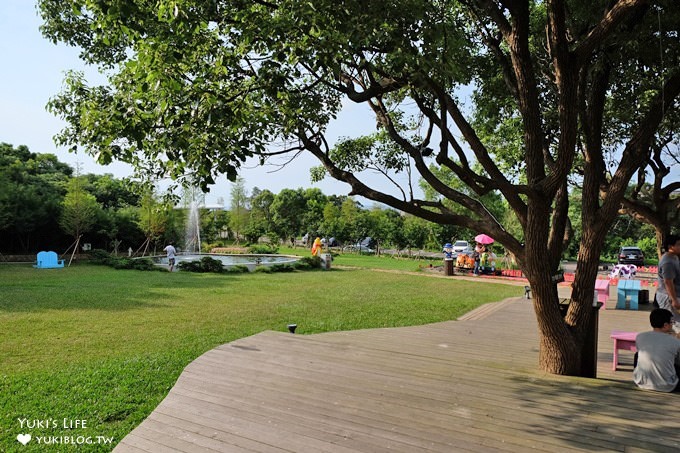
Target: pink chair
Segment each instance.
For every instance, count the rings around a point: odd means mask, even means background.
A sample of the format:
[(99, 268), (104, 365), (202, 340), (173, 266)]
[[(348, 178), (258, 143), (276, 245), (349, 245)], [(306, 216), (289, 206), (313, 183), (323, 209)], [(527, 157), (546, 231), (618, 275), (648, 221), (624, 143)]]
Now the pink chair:
[(609, 287), (610, 283), (608, 279), (597, 279), (595, 282), (595, 289), (597, 292), (597, 301), (602, 303), (602, 309), (606, 308), (606, 303), (609, 297)]
[(630, 332), (613, 330), (610, 336), (614, 341), (613, 358), (613, 362), (612, 369), (616, 371), (618, 363), (618, 350), (626, 350), (636, 352), (636, 340), (637, 332)]

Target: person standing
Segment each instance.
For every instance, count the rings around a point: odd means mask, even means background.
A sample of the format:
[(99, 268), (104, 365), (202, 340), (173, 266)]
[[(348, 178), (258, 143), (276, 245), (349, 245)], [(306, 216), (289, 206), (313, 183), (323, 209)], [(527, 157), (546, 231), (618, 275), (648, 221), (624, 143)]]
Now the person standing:
[(654, 330), (640, 333), (636, 336), (637, 363), (633, 372), (633, 379), (636, 385), (643, 389), (664, 392), (680, 392), (680, 339), (676, 338), (672, 330), (673, 321), (671, 312), (663, 308), (653, 309), (650, 315), (650, 324)]
[(482, 248), (484, 247), (479, 244), (477, 244), (472, 255), (474, 262), (473, 275), (478, 276), (480, 273), (481, 254), (482, 254), (484, 249)]
[(168, 244), (164, 249), (167, 255), (169, 268), (169, 271), (172, 272), (175, 264), (176, 250), (172, 244)]
[(658, 286), (656, 292), (655, 298), (660, 308), (668, 310), (672, 313), (675, 321), (680, 323), (680, 237), (676, 235), (668, 235), (664, 242), (664, 247), (666, 251), (659, 262), (658, 273)]
[(314, 240), (311, 252), (312, 257), (313, 256), (321, 256), (322, 247), (322, 243), (320, 238), (318, 237), (317, 236), (315, 240)]

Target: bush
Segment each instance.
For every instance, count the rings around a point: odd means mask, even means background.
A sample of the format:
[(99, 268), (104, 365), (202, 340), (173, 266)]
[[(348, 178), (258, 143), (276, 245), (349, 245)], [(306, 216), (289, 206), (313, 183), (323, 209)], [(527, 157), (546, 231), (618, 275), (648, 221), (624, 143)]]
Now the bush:
[(291, 265), (287, 264), (275, 264), (269, 267), (272, 273), (273, 272), (293, 272), (297, 269)]
[(293, 265), (295, 269), (302, 270), (306, 270), (321, 269), (321, 258), (318, 256), (310, 256), (308, 257), (304, 257), (299, 260)]
[(274, 254), (278, 253), (278, 246), (274, 244), (257, 244), (249, 247), (249, 253), (256, 254)]
[(104, 250), (100, 249), (95, 249), (89, 252), (90, 262), (94, 264), (108, 264), (113, 257), (111, 254)]
[(224, 270), (224, 272), (229, 273), (239, 274), (240, 273), (247, 273), (249, 272), (249, 268), (247, 266), (243, 265), (236, 265), (231, 267)]
[(179, 269), (185, 271), (203, 273), (220, 273), (225, 272), (221, 261), (205, 256), (199, 260), (189, 261), (188, 262), (184, 261), (178, 264)]
[(165, 270), (160, 267), (156, 266), (151, 259), (145, 258), (140, 258), (132, 259), (127, 257), (123, 258), (116, 257), (103, 250), (97, 249), (90, 252), (90, 263), (105, 265), (118, 269), (129, 269), (146, 271), (159, 270)]
[(146, 271), (157, 270), (164, 270), (159, 267), (154, 265), (153, 261), (147, 258), (130, 259), (128, 258), (116, 258), (112, 257), (111, 260), (112, 266), (116, 269), (129, 269)]
[(641, 249), (645, 257), (645, 261), (650, 260), (653, 262), (655, 262), (658, 256), (657, 253), (657, 242), (655, 237), (647, 237), (641, 239), (637, 242), (637, 246)]

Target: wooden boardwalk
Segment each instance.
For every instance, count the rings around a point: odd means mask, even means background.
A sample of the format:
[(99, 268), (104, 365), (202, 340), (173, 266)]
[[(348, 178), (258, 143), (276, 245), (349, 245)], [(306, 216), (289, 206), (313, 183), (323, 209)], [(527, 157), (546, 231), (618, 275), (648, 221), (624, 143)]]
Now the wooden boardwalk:
[[(484, 306), (459, 320), (415, 327), (378, 329), (310, 335), (294, 335), (269, 331), (215, 348), (197, 359), (187, 367), (167, 397), (142, 424), (121, 441), (115, 452), (244, 452), (359, 452), (554, 451), (678, 451), (680, 447), (680, 395), (640, 391), (630, 382), (632, 365), (611, 371), (612, 343), (608, 335), (612, 329), (648, 331), (648, 311), (603, 310), (600, 315), (598, 379), (551, 376), (537, 370), (538, 341), (536, 323), (530, 301), (518, 298)], [(624, 350), (622, 359), (631, 365), (633, 357)]]

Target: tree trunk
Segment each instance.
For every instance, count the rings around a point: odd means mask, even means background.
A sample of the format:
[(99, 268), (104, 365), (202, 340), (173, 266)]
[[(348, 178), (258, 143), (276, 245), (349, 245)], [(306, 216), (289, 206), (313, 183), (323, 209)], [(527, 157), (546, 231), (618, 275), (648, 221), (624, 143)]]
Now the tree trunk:
[(545, 200), (539, 197), (530, 200), (526, 228), (526, 249), (523, 257), (522, 268), (528, 279), (532, 289), (534, 310), (536, 314), (540, 336), (539, 351), (539, 367), (548, 373), (564, 375), (578, 375), (580, 371), (580, 348), (577, 344), (569, 326), (565, 323), (560, 311), (557, 284), (550, 278), (557, 272), (557, 266), (549, 263), (557, 263), (562, 248), (552, 249), (548, 248), (548, 240), (550, 217), (550, 204)]
[(657, 251), (658, 259), (660, 260), (664, 252), (663, 243), (663, 241), (667, 234), (671, 234), (670, 233), (669, 231), (664, 231), (664, 229), (654, 225), (655, 227), (655, 237), (657, 245)]
[(558, 305), (559, 301), (556, 290), (555, 284), (545, 279), (540, 279), (541, 281), (532, 282), (532, 291), (534, 295), (534, 309), (537, 316), (540, 342), (539, 347), (539, 365), (542, 370), (552, 374), (567, 375), (579, 375), (581, 366), (581, 349), (574, 336), (562, 317)]

